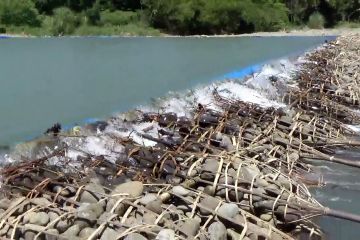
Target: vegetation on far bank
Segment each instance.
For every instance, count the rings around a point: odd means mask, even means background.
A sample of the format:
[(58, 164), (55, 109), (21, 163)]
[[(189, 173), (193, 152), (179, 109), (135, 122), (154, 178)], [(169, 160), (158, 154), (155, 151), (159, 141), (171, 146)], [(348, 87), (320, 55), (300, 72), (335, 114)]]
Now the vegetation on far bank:
[(360, 1), (356, 0), (0, 0), (0, 33), (13, 33), (35, 35), (50, 35), (54, 36), (65, 35), (159, 35), (163, 33), (181, 35), (204, 34), (233, 34), (248, 33), (260, 31), (275, 31), (303, 27), (318, 28), (342, 26), (353, 27), (358, 27), (360, 19)]

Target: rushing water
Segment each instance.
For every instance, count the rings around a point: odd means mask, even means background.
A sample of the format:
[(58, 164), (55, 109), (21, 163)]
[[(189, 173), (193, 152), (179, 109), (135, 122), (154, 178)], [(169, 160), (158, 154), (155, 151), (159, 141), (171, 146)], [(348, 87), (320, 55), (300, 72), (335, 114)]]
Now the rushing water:
[(8, 144), (41, 134), (44, 130), (55, 122), (59, 122), (65, 125), (79, 123), (84, 119), (91, 117), (105, 117), (116, 111), (122, 111), (147, 102), (152, 98), (162, 96), (169, 91), (176, 91), (186, 89), (215, 79), (225, 74), (249, 65), (300, 52), (318, 45), (324, 41), (325, 37), (287, 37), (247, 38), (242, 38), (49, 38), (21, 39), (1, 39), (0, 44), (0, 145)]
[[(91, 117), (105, 117), (114, 112), (129, 109), (140, 104), (146, 104), (150, 99), (165, 95), (169, 91), (179, 91), (215, 80), (247, 66), (298, 53), (317, 46), (326, 39), (322, 37), (269, 37), (265, 38), (67, 38), (45, 39), (0, 39), (0, 155), (2, 150), (1, 145), (11, 144), (42, 133), (46, 128), (56, 122), (67, 124), (81, 123), (85, 119)], [(316, 198), (323, 204), (332, 208), (360, 214), (360, 181), (359, 170), (334, 164), (321, 163), (325, 166), (320, 168), (327, 183), (326, 187), (312, 190)], [(330, 239), (359, 239), (358, 235), (360, 224), (326, 218), (322, 218), (318, 221)], [(360, 154), (351, 153), (357, 159)]]

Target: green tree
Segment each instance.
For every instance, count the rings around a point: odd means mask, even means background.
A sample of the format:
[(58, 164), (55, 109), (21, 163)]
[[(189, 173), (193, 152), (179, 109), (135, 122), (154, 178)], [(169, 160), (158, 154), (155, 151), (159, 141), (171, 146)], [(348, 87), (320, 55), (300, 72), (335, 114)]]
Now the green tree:
[(341, 21), (347, 21), (352, 20), (349, 18), (356, 16), (355, 14), (360, 11), (360, 1), (356, 0), (329, 0), (330, 5), (336, 9), (341, 18)]
[(39, 26), (40, 24), (39, 15), (37, 10), (34, 5), (34, 3), (30, 0), (0, 0), (0, 23), (7, 25), (13, 25), (20, 26), (20, 25)]
[(72, 11), (69, 8), (63, 7), (54, 10), (54, 13), (51, 25), (51, 30), (52, 34), (57, 36), (60, 35), (65, 35), (72, 34), (75, 30), (80, 24), (80, 20), (78, 16)]

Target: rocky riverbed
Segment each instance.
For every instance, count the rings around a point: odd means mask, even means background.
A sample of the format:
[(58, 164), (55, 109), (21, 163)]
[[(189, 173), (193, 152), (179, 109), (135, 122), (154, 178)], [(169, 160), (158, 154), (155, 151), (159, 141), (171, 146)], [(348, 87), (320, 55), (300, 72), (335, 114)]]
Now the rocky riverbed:
[[(325, 215), (360, 222), (359, 216), (341, 212), (322, 206), (308, 191), (309, 186), (321, 187), (322, 183), (320, 174), (313, 171), (311, 166), (314, 162), (331, 161), (359, 168), (356, 162), (334, 155), (334, 149), (356, 150), (360, 143), (353, 125), (359, 124), (360, 117), (358, 113), (360, 90), (357, 84), (359, 77), (359, 52), (360, 43), (358, 35), (346, 35), (305, 56), (300, 67), (290, 79), (276, 75), (267, 77), (268, 85), (276, 91), (268, 95), (268, 105), (260, 101), (247, 102), (226, 92), (232, 89), (211, 88), (206, 103), (197, 99), (192, 102), (192, 106), (184, 105), (186, 112), (165, 110), (161, 108), (156, 111), (133, 111), (82, 127), (76, 127), (69, 131), (61, 131), (59, 124), (48, 130), (46, 135), (28, 143), (20, 145), (7, 158), (8, 162), (1, 171), (0, 216), (0, 237), (6, 239), (123, 239), (130, 240), (155, 239), (159, 240), (186, 239), (210, 239), (215, 240), (234, 239), (323, 239), (322, 230), (311, 220), (315, 217)], [(250, 91), (256, 90), (256, 79), (250, 77), (243, 85)], [(226, 86), (236, 86), (230, 80)]]

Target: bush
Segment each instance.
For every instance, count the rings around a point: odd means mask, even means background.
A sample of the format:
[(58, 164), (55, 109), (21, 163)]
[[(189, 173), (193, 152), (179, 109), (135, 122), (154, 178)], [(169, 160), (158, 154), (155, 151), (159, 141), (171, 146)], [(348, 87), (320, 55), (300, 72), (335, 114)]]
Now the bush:
[(5, 34), (6, 32), (6, 27), (2, 26), (0, 26), (0, 34)]
[(80, 24), (80, 18), (73, 12), (68, 8), (63, 7), (61, 8), (55, 9), (54, 12), (53, 19), (50, 20), (51, 32), (53, 35), (58, 36), (72, 34), (75, 30)]
[(255, 31), (272, 31), (284, 28), (288, 24), (287, 7), (278, 1), (268, 0), (201, 0), (170, 0), (166, 1), (158, 0), (142, 0), (146, 7), (146, 12), (150, 22), (153, 26), (165, 29), (170, 32), (185, 34), (214, 33), (239, 33)]
[(320, 29), (324, 28), (325, 23), (325, 19), (323, 15), (321, 13), (317, 12), (311, 14), (309, 18), (307, 26), (312, 29)]
[(107, 25), (111, 25), (118, 26), (125, 25), (139, 21), (139, 14), (135, 12), (127, 11), (113, 11), (107, 10), (102, 12), (101, 11), (100, 18), (102, 20), (100, 20), (102, 24)]
[(96, 4), (94, 4), (94, 6), (92, 8), (88, 9), (85, 11), (85, 15), (87, 20), (87, 23), (91, 25), (98, 25), (100, 21), (101, 18), (100, 13), (100, 5)]
[(2, 24), (19, 26), (21, 25), (36, 26), (40, 26), (39, 14), (32, 1), (30, 0), (0, 0), (0, 21)]

